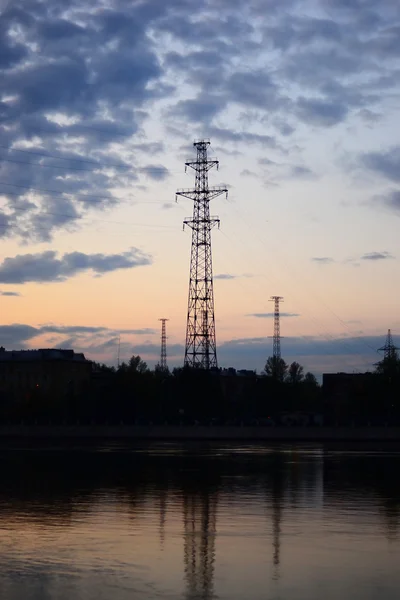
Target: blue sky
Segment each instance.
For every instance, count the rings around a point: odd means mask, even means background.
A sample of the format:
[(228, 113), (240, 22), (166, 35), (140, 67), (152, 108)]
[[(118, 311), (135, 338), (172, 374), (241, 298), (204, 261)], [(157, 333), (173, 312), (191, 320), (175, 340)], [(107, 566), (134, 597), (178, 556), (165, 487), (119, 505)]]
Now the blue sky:
[(189, 201), (174, 202), (176, 188), (193, 186), (192, 175), (184, 173), (184, 162), (193, 155), (193, 139), (211, 138), (211, 153), (220, 159), (220, 171), (210, 173), (210, 184), (228, 186), (230, 196), (213, 201), (212, 212), (221, 218), (221, 230), (213, 232), (217, 340), (220, 365), (261, 369), (272, 349), (271, 295), (283, 295), (282, 352), (286, 360), (299, 359), (309, 370), (365, 370), (376, 361), (388, 327), (397, 334), (400, 287), (398, 281), (400, 190), (399, 101), (400, 7), (396, 0), (280, 0), (211, 0), (200, 3), (189, 0), (111, 1), (107, 2), (15, 0), (4, 4), (0, 24), (0, 333), (6, 347), (71, 346), (95, 359), (115, 363), (120, 335), (123, 359), (139, 351), (151, 364), (158, 359), (160, 317), (167, 317), (170, 364), (182, 364), (191, 232), (182, 232), (182, 220), (193, 211)]

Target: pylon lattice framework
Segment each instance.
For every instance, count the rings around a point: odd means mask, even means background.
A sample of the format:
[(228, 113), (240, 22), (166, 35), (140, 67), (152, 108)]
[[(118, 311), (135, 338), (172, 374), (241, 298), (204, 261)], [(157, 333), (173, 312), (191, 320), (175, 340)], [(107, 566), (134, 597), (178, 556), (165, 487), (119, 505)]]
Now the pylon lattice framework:
[(189, 226), (192, 230), (188, 307), (184, 365), (190, 367), (207, 369), (218, 366), (217, 362), (214, 305), (211, 238), (211, 230), (216, 224), (220, 224), (219, 217), (210, 216), (209, 204), (212, 199), (223, 193), (229, 193), (225, 187), (208, 187), (208, 172), (211, 168), (220, 166), (216, 159), (208, 159), (208, 148), (211, 140), (205, 139), (194, 142), (194, 146), (197, 150), (197, 160), (185, 162), (185, 170), (190, 166), (195, 172), (195, 189), (181, 189), (177, 191), (177, 196), (182, 196), (194, 200), (193, 217), (184, 219), (183, 227)]
[(167, 338), (166, 333), (166, 323), (169, 319), (163, 318), (158, 319), (160, 320), (162, 324), (161, 337), (161, 349), (160, 364), (160, 368), (165, 371), (167, 370), (167, 355), (166, 342)]
[(377, 352), (383, 352), (384, 354), (384, 359), (387, 360), (394, 359), (392, 358), (396, 355), (396, 351), (400, 349), (399, 348), (395, 346), (393, 340), (391, 332), (391, 329), (388, 329), (385, 345), (377, 350), (379, 351)]
[(274, 301), (274, 323), (273, 346), (273, 356), (276, 360), (281, 358), (281, 346), (280, 341), (281, 343), (280, 326), (280, 313), (279, 304), (283, 301), (283, 297), (277, 296), (271, 296), (270, 301)]

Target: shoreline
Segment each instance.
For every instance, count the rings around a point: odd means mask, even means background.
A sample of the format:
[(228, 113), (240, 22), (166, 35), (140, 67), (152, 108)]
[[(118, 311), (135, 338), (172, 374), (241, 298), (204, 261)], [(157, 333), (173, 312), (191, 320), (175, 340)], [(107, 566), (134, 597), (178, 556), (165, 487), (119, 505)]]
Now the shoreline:
[(344, 441), (355, 442), (359, 441), (400, 442), (400, 427), (356, 427), (346, 426), (328, 427), (324, 426), (304, 427), (261, 427), (245, 426), (241, 427), (217, 426), (171, 426), (89, 425), (53, 426), (31, 425), (11, 425), (9, 426), (0, 426), (0, 440), (23, 439), (39, 440), (44, 439), (119, 440), (190, 441), (194, 440), (201, 441), (223, 440), (230, 441), (321, 441)]

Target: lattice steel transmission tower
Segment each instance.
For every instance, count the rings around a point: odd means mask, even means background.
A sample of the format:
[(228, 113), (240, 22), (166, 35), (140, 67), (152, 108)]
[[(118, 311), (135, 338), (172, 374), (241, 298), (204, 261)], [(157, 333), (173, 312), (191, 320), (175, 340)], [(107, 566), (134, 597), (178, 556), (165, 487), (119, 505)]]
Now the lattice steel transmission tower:
[(160, 369), (164, 371), (168, 370), (167, 369), (167, 353), (166, 342), (167, 338), (166, 333), (166, 322), (170, 319), (164, 318), (160, 318), (159, 321), (161, 321), (162, 325), (161, 336), (161, 348), (160, 365)]
[(273, 356), (276, 360), (281, 358), (281, 347), (280, 343), (281, 339), (280, 330), (280, 315), (279, 304), (283, 301), (283, 297), (277, 296), (271, 296), (270, 301), (274, 301), (274, 323), (273, 346)]
[(393, 340), (391, 332), (391, 329), (388, 329), (385, 345), (377, 350), (379, 351), (377, 352), (383, 352), (384, 354), (384, 360), (391, 360), (396, 357), (397, 350), (399, 350), (399, 348), (395, 346)]
[(208, 148), (210, 140), (204, 139), (194, 142), (194, 146), (197, 150), (197, 159), (185, 162), (185, 172), (188, 166), (195, 170), (195, 189), (181, 189), (177, 191), (177, 196), (182, 196), (194, 200), (193, 217), (184, 219), (183, 227), (188, 226), (192, 229), (192, 237), (186, 339), (184, 365), (190, 367), (208, 369), (217, 366), (213, 284), (211, 238), (211, 230), (216, 224), (220, 224), (219, 217), (210, 216), (209, 204), (212, 199), (223, 193), (229, 193), (225, 187), (208, 187), (208, 172), (211, 168), (219, 166), (219, 161), (208, 158)]

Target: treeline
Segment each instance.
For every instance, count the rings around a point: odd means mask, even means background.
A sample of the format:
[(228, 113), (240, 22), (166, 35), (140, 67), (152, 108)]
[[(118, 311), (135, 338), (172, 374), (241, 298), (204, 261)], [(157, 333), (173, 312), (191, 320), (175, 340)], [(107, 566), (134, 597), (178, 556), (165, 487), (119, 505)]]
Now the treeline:
[(33, 392), (28, 399), (1, 404), (0, 409), (0, 419), (4, 422), (71, 423), (152, 424), (271, 424), (277, 422), (282, 411), (304, 410), (317, 412), (321, 410), (321, 390), (315, 377), (309, 373), (303, 375), (303, 368), (296, 362), (284, 368), (285, 378), (277, 376), (268, 358), (264, 373), (259, 375), (249, 373), (245, 376), (223, 374), (218, 370), (175, 368), (171, 371), (162, 369), (157, 365), (153, 371), (139, 356), (132, 356), (128, 363), (122, 363), (118, 369), (94, 362), (91, 382), (81, 394), (66, 393), (56, 398), (43, 394), (40, 389)]
[(126, 363), (122, 363), (118, 369), (94, 362), (91, 381), (79, 395), (68, 390), (60, 396), (44, 395), (39, 388), (29, 398), (0, 403), (0, 421), (4, 423), (16, 423), (145, 424), (193, 425), (197, 424), (264, 425), (294, 424), (313, 425), (322, 423), (316, 417), (320, 416), (325, 424), (365, 425), (400, 424), (400, 361), (396, 352), (378, 363), (374, 372), (358, 376), (344, 375), (344, 384), (332, 390), (322, 389), (313, 374), (307, 371), (297, 362), (287, 363), (281, 358), (268, 357), (263, 373), (259, 374), (248, 372), (243, 376), (199, 369), (175, 368), (171, 372), (157, 366), (152, 371), (140, 356), (134, 356)]

